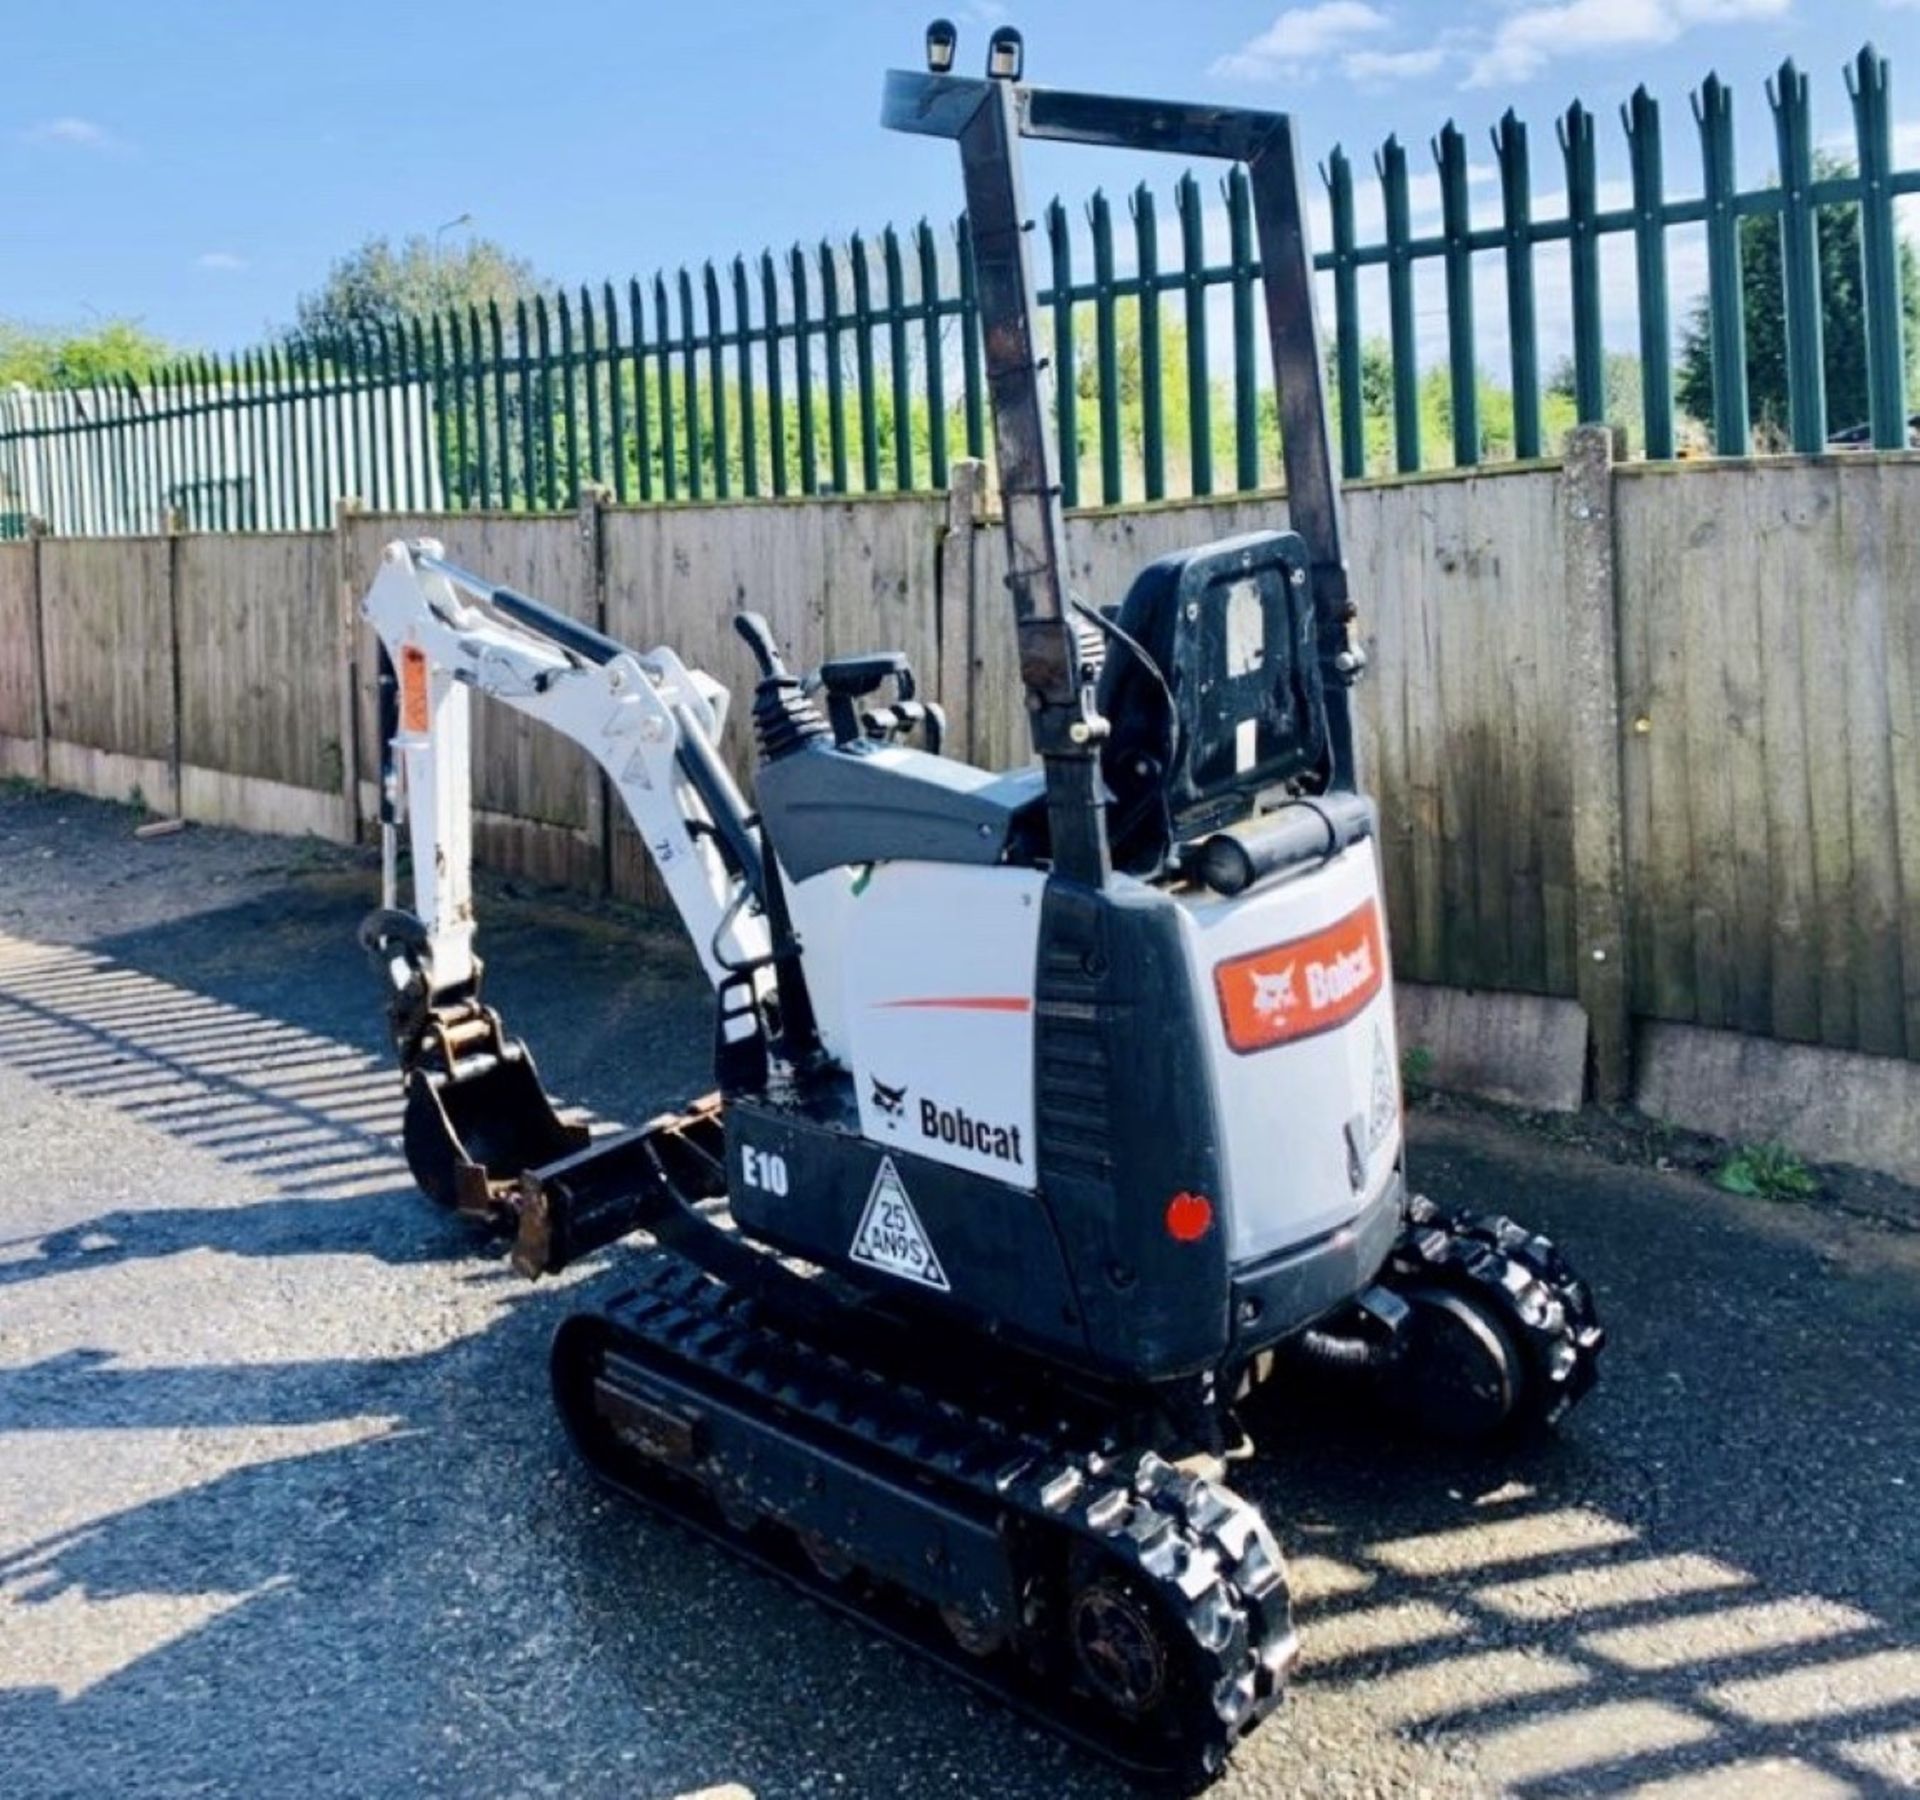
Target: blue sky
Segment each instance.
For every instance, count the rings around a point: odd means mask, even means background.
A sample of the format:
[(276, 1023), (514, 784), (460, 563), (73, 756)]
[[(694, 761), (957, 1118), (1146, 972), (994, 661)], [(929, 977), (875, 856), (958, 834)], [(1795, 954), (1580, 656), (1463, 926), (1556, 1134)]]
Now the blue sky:
[[(521, 3), (335, 0), (325, 8), (183, 0), (13, 0), (5, 32), (0, 159), (8, 222), (0, 255), (0, 316), (53, 325), (128, 314), (183, 345), (235, 348), (290, 320), (296, 295), (320, 281), (330, 260), (371, 233), (426, 232), (462, 213), (558, 281), (595, 280), (957, 210), (957, 168), (946, 146), (883, 135), (876, 124), (880, 71), (918, 60), (921, 28), (936, 4), (883, 0)], [(1510, 103), (1533, 123), (1536, 176), (1550, 212), (1558, 182), (1552, 119), (1576, 93), (1601, 113), (1602, 182), (1625, 180), (1616, 107), (1643, 78), (1665, 103), (1672, 185), (1691, 191), (1697, 165), (1687, 92), (1712, 67), (1737, 89), (1743, 175), (1761, 179), (1774, 161), (1763, 81), (1789, 53), (1810, 70), (1821, 137), (1851, 129), (1840, 65), (1869, 37), (1893, 58), (1903, 166), (1920, 165), (1920, 0), (1302, 0), (1026, 0), (957, 0), (964, 69), (979, 64), (990, 24), (1007, 16), (1027, 33), (1029, 74), (1038, 81), (1292, 108), (1316, 157), (1343, 140), (1363, 174), (1381, 137), (1398, 130), (1424, 174), (1432, 132), (1453, 116), (1473, 146), (1476, 209), (1498, 207), (1485, 130)], [(1056, 151), (1029, 164), (1032, 190), (1072, 197), (1178, 172), (1123, 158)], [(1683, 298), (1690, 278), (1684, 250), (1674, 273)]]

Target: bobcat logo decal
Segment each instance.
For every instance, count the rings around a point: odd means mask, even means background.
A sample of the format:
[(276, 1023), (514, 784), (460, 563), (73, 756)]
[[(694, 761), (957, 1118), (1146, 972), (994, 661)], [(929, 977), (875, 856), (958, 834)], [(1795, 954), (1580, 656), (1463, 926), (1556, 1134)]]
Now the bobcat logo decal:
[(1364, 1010), (1382, 990), (1388, 971), (1377, 898), (1370, 897), (1346, 915), (1301, 936), (1216, 963), (1214, 977), (1227, 1044), (1235, 1053), (1250, 1054), (1341, 1026)]
[(890, 1120), (897, 1120), (903, 1113), (908, 1092), (907, 1084), (891, 1087), (881, 1082), (877, 1077), (870, 1077), (871, 1101), (876, 1110)]
[(1275, 972), (1254, 971), (1252, 975), (1254, 987), (1252, 1003), (1255, 1012), (1264, 1017), (1283, 1017), (1293, 1009), (1297, 999), (1294, 980), (1295, 965), (1291, 963)]

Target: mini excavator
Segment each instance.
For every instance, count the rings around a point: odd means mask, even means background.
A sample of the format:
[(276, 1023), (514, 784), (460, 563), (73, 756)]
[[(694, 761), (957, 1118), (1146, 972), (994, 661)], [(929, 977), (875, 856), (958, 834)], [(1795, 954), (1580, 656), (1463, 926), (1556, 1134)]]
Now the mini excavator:
[[(451, 564), (432, 541), (390, 545), (364, 603), (381, 651), (383, 905), (364, 924), (405, 1078), (405, 1154), (429, 1197), (513, 1238), (514, 1265), (535, 1276), (643, 1231), (620, 1292), (561, 1324), (552, 1347), (552, 1388), (567, 1431), (594, 1471), (1145, 1778), (1203, 1784), (1278, 1701), (1298, 1651), (1285, 1567), (1268, 1522), (1224, 1478), (1251, 1446), (1239, 1421), (1260, 1384), (1359, 1383), (1404, 1420), (1486, 1439), (1552, 1424), (1590, 1387), (1603, 1338), (1587, 1288), (1550, 1242), (1505, 1218), (1445, 1212), (1406, 1187), (1399, 1068), (1373, 806), (1360, 785), (1349, 700), (1364, 663), (1344, 565), (1297, 139), (1288, 116), (1029, 86), (1017, 33), (996, 31), (984, 80), (955, 74), (953, 29), (928, 32), (928, 69), (887, 77), (883, 124), (960, 148), (1032, 764), (994, 773), (942, 753), (942, 716), (896, 651), (791, 670), (761, 617), (735, 621), (753, 661), (751, 806), (720, 753), (728, 692), (664, 647), (643, 653)], [(1281, 416), (1289, 527), (1202, 545), (1144, 568), (1115, 607), (1071, 594), (1018, 166), (1022, 138), (1154, 150), (1242, 164), (1250, 181)], [(638, 1127), (594, 1137), (558, 1118), (528, 1052), (483, 1000), (470, 883), (469, 706), (477, 691), (587, 749), (644, 839), (716, 994), (715, 1092)], [(401, 829), (409, 841), (413, 910), (398, 908)]]

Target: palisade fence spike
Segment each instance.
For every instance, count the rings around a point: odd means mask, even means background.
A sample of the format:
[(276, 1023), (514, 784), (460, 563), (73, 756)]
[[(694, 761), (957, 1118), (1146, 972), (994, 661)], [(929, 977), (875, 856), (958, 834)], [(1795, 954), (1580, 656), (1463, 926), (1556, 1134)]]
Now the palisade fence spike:
[(828, 391), (829, 491), (844, 495), (848, 490), (848, 461), (845, 412), (842, 318), (837, 267), (831, 243), (824, 238), (817, 249), (822, 289), (823, 349)]
[(1221, 186), (1228, 212), (1233, 346), (1233, 398), (1236, 456), (1236, 486), (1244, 492), (1259, 486), (1259, 450), (1254, 289), (1256, 259), (1249, 178), (1243, 168), (1237, 164), (1230, 168)]
[(922, 348), (928, 428), (929, 482), (934, 490), (946, 489), (949, 477), (941, 285), (937, 238), (924, 215), (915, 226), (915, 242), (922, 314)]
[(1190, 169), (1183, 172), (1176, 187), (1176, 206), (1180, 222), (1187, 357), (1186, 361), (1189, 426), (1190, 491), (1198, 498), (1213, 493), (1211, 385), (1205, 268), (1204, 223), (1200, 186)]
[(606, 357), (609, 446), (613, 495), (616, 503), (625, 504), (630, 498), (627, 450), (626, 373), (623, 362), (619, 314), (615, 289), (611, 279), (603, 279), (601, 300), (606, 332)]
[(1732, 91), (1712, 72), (1692, 97), (1692, 108), (1701, 139), (1708, 260), (1709, 335), (1715, 448), (1720, 455), (1745, 456), (1751, 448), (1743, 300)]
[(561, 443), (564, 450), (565, 484), (556, 484), (555, 492), (549, 498), (550, 507), (556, 504), (571, 509), (578, 507), (580, 496), (580, 464), (578, 434), (577, 377), (571, 307), (565, 289), (556, 292), (556, 313), (561, 381)]
[(818, 491), (817, 445), (815, 438), (815, 410), (812, 371), (812, 339), (808, 291), (808, 258), (798, 241), (790, 249), (788, 261), (794, 323), (795, 371), (800, 490), (810, 496)]
[(789, 491), (785, 401), (785, 379), (779, 287), (775, 260), (770, 247), (764, 247), (758, 260), (766, 354), (769, 463), (773, 495), (783, 498)]
[(1382, 187), (1387, 241), (1390, 333), (1396, 463), (1400, 473), (1417, 473), (1422, 466), (1421, 427), (1418, 394), (1418, 368), (1411, 244), (1411, 211), (1406, 153), (1396, 134), (1389, 136), (1375, 157), (1375, 168)]
[(872, 493), (879, 488), (878, 413), (872, 333), (871, 265), (867, 245), (862, 235), (855, 231), (849, 243), (849, 256), (854, 308), (854, 340), (857, 399), (859, 406), (862, 491)]
[(1492, 135), (1502, 192), (1502, 230), (1516, 457), (1528, 461), (1543, 454), (1543, 426), (1535, 280), (1529, 128), (1509, 106)]
[(655, 333), (659, 390), (661, 458), (664, 496), (671, 502), (678, 494), (677, 449), (673, 394), (673, 376), (671, 360), (671, 327), (667, 287), (663, 272), (656, 271), (653, 280)]
[[(756, 498), (760, 491), (758, 467), (758, 439), (753, 361), (753, 348), (757, 335), (752, 328), (747, 264), (744, 255), (736, 254), (732, 262), (731, 279), (735, 324), (735, 364), (743, 494)], [(770, 357), (776, 348), (770, 332), (764, 334)]]
[(493, 472), (499, 508), (503, 512), (511, 508), (511, 438), (504, 325), (497, 298), (490, 296), (487, 302), (487, 350), (491, 365), (495, 467)]
[(1351, 161), (1337, 142), (1319, 171), (1328, 195), (1334, 273), (1336, 386), (1340, 427), (1342, 474), (1348, 481), (1363, 478), (1367, 470), (1365, 417), (1354, 192)]
[(965, 428), (969, 458), (983, 459), (987, 453), (982, 343), (975, 266), (970, 221), (963, 212), (955, 223), (956, 257), (959, 285)]
[(1843, 72), (1854, 115), (1861, 216), (1863, 295), (1867, 341), (1869, 416), (1873, 443), (1876, 449), (1904, 449), (1909, 441), (1905, 388), (1903, 303), (1898, 235), (1892, 183), (1894, 177), (1890, 64), (1868, 42)]
[(1129, 195), (1129, 207), (1135, 230), (1135, 251), (1138, 282), (1138, 316), (1140, 347), (1141, 423), (1144, 495), (1148, 501), (1160, 500), (1165, 495), (1165, 461), (1158, 223), (1156, 201), (1149, 185), (1141, 180)]
[(537, 353), (537, 382), (540, 431), (540, 480), (537, 505), (547, 512), (558, 511), (560, 504), (558, 446), (553, 375), (553, 346), (549, 311), (544, 294), (536, 294), (534, 306), (534, 319)]
[[(427, 503), (469, 509), (466, 464), (467, 423), (464, 382), (461, 377), (459, 324), (456, 313), (434, 314), (431, 331), (431, 406), (418, 409), (422, 412), (421, 448), (424, 453), (416, 462), (413, 432), (406, 432), (408, 506), (413, 505), (417, 469), (424, 478)], [(449, 458), (449, 409), (452, 413), (451, 480), (445, 475)], [(434, 476), (440, 474), (437, 494)]]
[[(587, 480), (597, 487), (604, 483), (605, 467), (601, 445), (602, 416), (597, 324), (590, 290), (584, 282), (579, 289), (580, 326), (580, 357), (584, 388)], [(574, 483), (577, 502), (580, 492), (579, 469), (576, 462)]]
[(519, 420), (519, 492), (521, 509), (532, 510), (535, 505), (534, 407), (531, 386), (529, 350), (531, 339), (530, 314), (524, 297), (515, 300), (514, 321), (514, 398)]
[(725, 499), (731, 496), (731, 471), (724, 355), (724, 325), (719, 280), (714, 264), (709, 260), (703, 265), (702, 284), (706, 321), (705, 348), (707, 352), (713, 485), (716, 498)]
[(1589, 110), (1576, 99), (1558, 122), (1558, 136), (1566, 165), (1576, 400), (1580, 423), (1606, 422), (1605, 364), (1597, 221), (1597, 170), (1595, 120)]
[(690, 498), (701, 499), (704, 493), (697, 357), (697, 343), (692, 280), (688, 270), (682, 266), (677, 275), (681, 339), (684, 427), (688, 461), (687, 490)]
[(490, 459), (486, 346), (484, 341), (481, 315), (477, 305), (469, 300), (465, 309), (466, 359), (461, 371), (461, 380), (468, 385), (472, 399), (471, 451), (473, 466), (472, 496), (476, 509), (485, 511), (490, 503)]
[(1449, 367), (1454, 465), (1458, 467), (1476, 466), (1481, 458), (1476, 329), (1474, 302), (1470, 196), (1465, 137), (1450, 118), (1431, 146), (1440, 183), (1449, 346)]
[(1782, 203), (1780, 217), (1790, 430), (1794, 450), (1803, 454), (1818, 453), (1826, 447), (1827, 431), (1822, 303), (1817, 208), (1814, 196), (1813, 137), (1809, 80), (1789, 56), (1766, 88), (1776, 127)]
[(894, 461), (894, 484), (897, 491), (905, 492), (913, 487), (913, 448), (904, 275), (898, 233), (890, 224), (882, 231), (883, 271), (886, 288)]
[(1671, 320), (1664, 212), (1664, 165), (1659, 104), (1643, 83), (1620, 112), (1630, 155), (1643, 402), (1644, 452), (1649, 459), (1668, 460), (1675, 454)]

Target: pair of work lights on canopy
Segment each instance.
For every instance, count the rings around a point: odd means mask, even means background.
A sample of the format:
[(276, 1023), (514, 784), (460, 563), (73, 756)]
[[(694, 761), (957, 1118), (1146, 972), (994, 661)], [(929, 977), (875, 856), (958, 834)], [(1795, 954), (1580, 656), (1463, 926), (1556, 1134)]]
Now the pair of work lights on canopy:
[[(1019, 80), (1023, 68), (1023, 41), (1019, 32), (1011, 27), (1003, 25), (994, 31), (989, 41), (987, 74), (994, 79)], [(952, 71), (958, 44), (958, 31), (950, 20), (937, 19), (928, 26), (926, 37), (927, 68), (934, 74), (946, 74)]]

